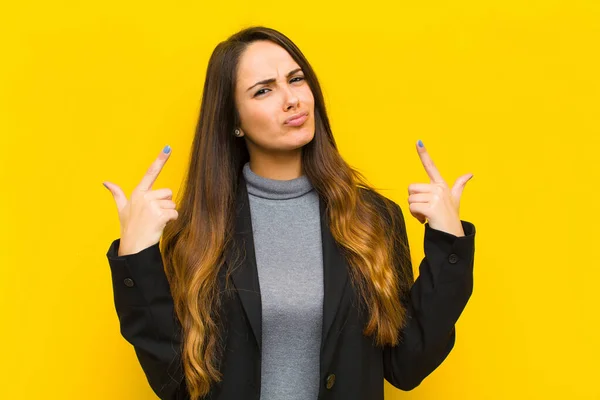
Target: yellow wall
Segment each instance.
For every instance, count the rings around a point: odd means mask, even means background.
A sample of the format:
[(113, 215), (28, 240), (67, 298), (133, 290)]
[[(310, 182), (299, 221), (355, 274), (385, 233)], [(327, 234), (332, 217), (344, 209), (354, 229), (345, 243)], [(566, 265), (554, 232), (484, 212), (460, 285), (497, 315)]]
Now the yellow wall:
[(423, 226), (407, 213), (407, 185), (428, 181), (413, 144), (421, 138), (448, 182), (465, 173), (474, 173), (463, 194), (461, 217), (477, 224), (475, 291), (458, 324), (456, 346), (446, 362), (415, 390), (406, 394), (386, 384), (386, 399), (600, 399), (599, 258), (598, 174), (600, 83), (600, 3), (596, 0), (392, 1), (362, 5), (308, 1), (303, 3), (230, 1), (208, 6), (197, 1), (178, 4), (106, 1), (95, 3), (58, 1), (15, 2), (0, 7), (0, 132), (2, 136), (0, 214), (2, 236), (0, 289), (2, 318), (0, 399), (154, 399), (131, 348), (120, 336), (105, 252), (119, 231), (116, 208), (102, 181), (114, 181), (130, 192), (161, 147), (170, 143), (174, 154), (154, 187), (172, 187), (176, 192), (184, 170), (196, 120), (206, 64), (214, 45), (231, 33), (253, 23), (278, 28), (295, 40), (315, 67), (323, 85), (336, 139), (344, 156), (406, 210), (414, 263), (422, 258)]

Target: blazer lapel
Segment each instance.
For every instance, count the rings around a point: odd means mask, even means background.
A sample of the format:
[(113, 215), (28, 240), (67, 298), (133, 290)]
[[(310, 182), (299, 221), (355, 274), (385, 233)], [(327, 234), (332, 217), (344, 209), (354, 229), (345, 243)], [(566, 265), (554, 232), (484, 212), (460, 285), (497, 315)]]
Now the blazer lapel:
[(322, 331), (321, 350), (322, 352), (327, 343), (328, 335), (337, 313), (340, 306), (342, 297), (346, 288), (348, 279), (348, 266), (339, 246), (335, 241), (331, 233), (327, 217), (326, 207), (323, 201), (319, 198), (321, 221), (321, 232), (323, 259), (324, 277), (324, 295), (323, 318)]
[(258, 345), (259, 349), (262, 349), (262, 307), (253, 236), (249, 201), (245, 179), (240, 172), (240, 178), (238, 182), (238, 189), (236, 195), (236, 222), (234, 240), (234, 246), (242, 250), (243, 259), (235, 268), (232, 275), (233, 282), (237, 289), (240, 299)]
[[(259, 348), (262, 349), (262, 307), (253, 236), (250, 208), (246, 182), (241, 173), (236, 196), (236, 223), (234, 241), (234, 245), (240, 247), (245, 257), (232, 273), (233, 282), (236, 287), (245, 312)], [(321, 350), (325, 347), (331, 327), (336, 317), (340, 303), (348, 282), (348, 265), (339, 247), (332, 236), (327, 219), (326, 207), (319, 195), (319, 205), (323, 259), (324, 299)], [(228, 262), (233, 262), (230, 257)]]

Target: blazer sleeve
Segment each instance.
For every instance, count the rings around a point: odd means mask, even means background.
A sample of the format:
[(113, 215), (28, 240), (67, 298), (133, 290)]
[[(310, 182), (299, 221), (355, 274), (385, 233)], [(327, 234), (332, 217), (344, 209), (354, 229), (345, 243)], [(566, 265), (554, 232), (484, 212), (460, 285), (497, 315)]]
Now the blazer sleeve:
[[(402, 295), (402, 302), (407, 310), (407, 322), (401, 333), (400, 343), (396, 346), (386, 346), (383, 351), (384, 375), (386, 380), (399, 389), (408, 391), (416, 387), (444, 361), (454, 346), (456, 337), (455, 324), (465, 307), (473, 291), (473, 279), (475, 226), (470, 222), (461, 220), (465, 236), (460, 237), (430, 227), (428, 223), (425, 224), (424, 247), (425, 256), (419, 267), (419, 275), (408, 291)], [(394, 203), (400, 223), (401, 237), (404, 245), (408, 248), (408, 241), (404, 219), (400, 207)], [(412, 277), (412, 267), (409, 253), (407, 260)], [(403, 245), (396, 242), (397, 252)]]
[(118, 257), (120, 239), (116, 239), (112, 243), (107, 253), (112, 279), (114, 302), (119, 321), (121, 335), (133, 346), (141, 366), (152, 389), (160, 399), (184, 399), (186, 391), (180, 352), (181, 336), (181, 327), (174, 311), (174, 304), (167, 279), (164, 272), (162, 259), (158, 243), (137, 253)]

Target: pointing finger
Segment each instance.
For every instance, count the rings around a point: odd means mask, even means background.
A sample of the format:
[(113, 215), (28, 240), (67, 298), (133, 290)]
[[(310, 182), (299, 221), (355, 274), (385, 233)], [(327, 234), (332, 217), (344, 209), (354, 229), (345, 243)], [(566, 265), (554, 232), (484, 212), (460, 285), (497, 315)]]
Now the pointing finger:
[(419, 140), (416, 145), (418, 154), (425, 169), (428, 175), (432, 182), (440, 183), (444, 182), (444, 181), (441, 175), (423, 144), (422, 141)]
[(151, 165), (142, 179), (136, 188), (138, 190), (147, 191), (151, 189), (151, 188), (169, 157), (171, 153), (171, 148), (167, 145), (154, 161)]

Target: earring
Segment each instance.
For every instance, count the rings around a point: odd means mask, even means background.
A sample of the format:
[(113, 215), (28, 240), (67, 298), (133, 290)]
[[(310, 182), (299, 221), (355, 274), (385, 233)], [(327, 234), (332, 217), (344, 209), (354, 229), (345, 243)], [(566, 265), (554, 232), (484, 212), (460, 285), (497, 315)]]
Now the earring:
[(234, 135), (237, 137), (240, 137), (241, 135), (241, 133), (239, 129), (237, 129), (234, 131)]

